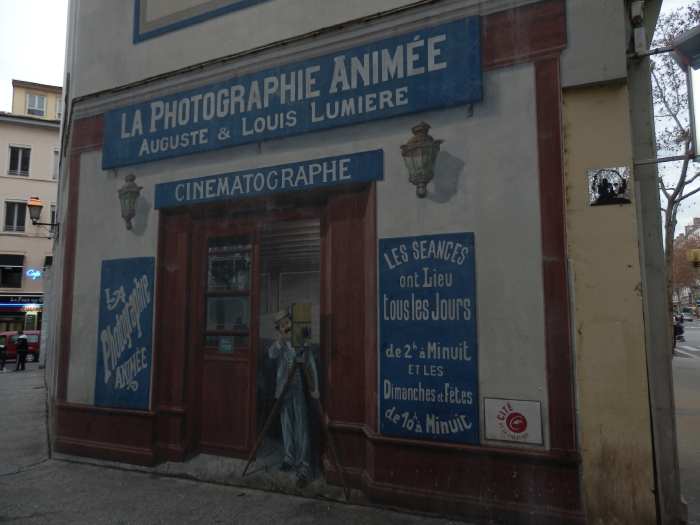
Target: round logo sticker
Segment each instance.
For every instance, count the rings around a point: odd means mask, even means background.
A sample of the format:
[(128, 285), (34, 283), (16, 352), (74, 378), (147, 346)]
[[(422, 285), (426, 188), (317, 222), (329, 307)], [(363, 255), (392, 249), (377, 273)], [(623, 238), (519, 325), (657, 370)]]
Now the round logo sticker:
[(512, 412), (507, 416), (506, 421), (506, 425), (509, 430), (515, 434), (519, 434), (523, 432), (527, 429), (527, 421), (526, 417), (522, 414), (518, 412)]

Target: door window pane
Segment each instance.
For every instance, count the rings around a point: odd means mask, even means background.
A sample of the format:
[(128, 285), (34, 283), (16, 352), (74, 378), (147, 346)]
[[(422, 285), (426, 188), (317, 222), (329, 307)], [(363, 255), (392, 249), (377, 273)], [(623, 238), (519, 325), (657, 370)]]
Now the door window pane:
[(249, 302), (247, 297), (207, 297), (207, 331), (247, 331), (249, 326)]
[(248, 290), (250, 283), (250, 266), (251, 260), (250, 245), (239, 238), (230, 238), (226, 239), (215, 239), (209, 242), (208, 257), (208, 291), (243, 291)]

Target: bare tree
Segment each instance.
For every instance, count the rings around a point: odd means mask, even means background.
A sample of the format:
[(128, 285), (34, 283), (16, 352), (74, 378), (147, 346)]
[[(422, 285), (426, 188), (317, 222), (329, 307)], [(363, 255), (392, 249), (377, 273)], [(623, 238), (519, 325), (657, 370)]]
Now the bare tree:
[(700, 239), (695, 233), (688, 237), (682, 235), (675, 239), (674, 244), (674, 254), (672, 271), (673, 277), (673, 294), (678, 298), (679, 302), (683, 294), (683, 289), (688, 289), (692, 304), (695, 305), (694, 296), (694, 292), (698, 283), (698, 270), (688, 261), (688, 255), (691, 250), (700, 248)]
[[(668, 305), (672, 306), (674, 247), (674, 242), (678, 213), (682, 203), (700, 191), (700, 171), (691, 168), (690, 154), (693, 148), (691, 138), (687, 88), (685, 75), (669, 52), (653, 57), (652, 78), (652, 92), (655, 111), (657, 150), (659, 156), (682, 155), (686, 158), (682, 161), (665, 164), (659, 168), (659, 186), (665, 201), (662, 210), (664, 214), (664, 247), (667, 272), (667, 287)], [(696, 0), (688, 6), (680, 8), (659, 17), (653, 41), (651, 47), (670, 47), (675, 37), (700, 23), (700, 0)]]

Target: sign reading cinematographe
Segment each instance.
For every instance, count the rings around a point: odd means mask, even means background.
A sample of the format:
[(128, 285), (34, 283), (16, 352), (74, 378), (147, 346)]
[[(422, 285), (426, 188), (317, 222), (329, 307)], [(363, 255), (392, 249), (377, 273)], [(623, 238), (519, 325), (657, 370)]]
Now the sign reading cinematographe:
[(107, 260), (102, 262), (95, 390), (95, 405), (100, 406), (145, 410), (149, 408), (150, 385), (152, 354), (153, 295), (154, 285), (154, 257)]
[(309, 190), (340, 185), (375, 181), (383, 179), (383, 150), (375, 150), (339, 156), (305, 161), (183, 180), (156, 185), (155, 208), (159, 209), (205, 202), (210, 202), (260, 196), (267, 194)]
[(102, 167), (107, 169), (336, 127), (433, 109), (477, 102), (482, 99), (481, 59), (479, 17), (475, 16), (409, 33), (297, 63), (288, 64), (233, 78), (229, 80), (106, 112)]
[(379, 243), (379, 295), (380, 429), (383, 434), (409, 438), (475, 444), (479, 443), (477, 340), (476, 335), (475, 270), (474, 233), (459, 233), (427, 236), (382, 239)]

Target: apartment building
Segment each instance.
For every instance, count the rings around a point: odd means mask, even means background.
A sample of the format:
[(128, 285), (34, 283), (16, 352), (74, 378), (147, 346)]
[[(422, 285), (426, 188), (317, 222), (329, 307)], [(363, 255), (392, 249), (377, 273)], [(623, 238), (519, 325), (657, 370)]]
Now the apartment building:
[[(0, 331), (36, 328), (40, 326), (43, 309), (44, 273), (52, 262), (52, 239), (59, 232), (49, 224), (55, 223), (56, 202), (59, 162), (59, 135), (62, 104), (60, 87), (17, 80), (13, 80), (12, 112), (0, 112), (0, 195), (2, 210), (2, 224), (0, 228)], [(39, 218), (34, 222), (46, 224), (33, 224), (29, 214), (28, 202), (32, 196), (43, 205)]]

